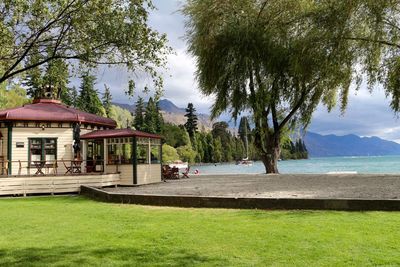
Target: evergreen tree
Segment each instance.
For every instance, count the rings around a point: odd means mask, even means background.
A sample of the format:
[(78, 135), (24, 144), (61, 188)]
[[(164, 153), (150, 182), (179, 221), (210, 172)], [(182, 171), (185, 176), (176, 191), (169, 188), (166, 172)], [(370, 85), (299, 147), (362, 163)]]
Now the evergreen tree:
[(214, 162), (222, 162), (222, 158), (223, 154), (222, 147), (221, 138), (218, 137), (214, 139), (213, 146), (213, 158)]
[(144, 119), (143, 115), (144, 111), (144, 103), (143, 98), (139, 96), (139, 97), (135, 105), (134, 126), (136, 130), (144, 131)]
[(159, 107), (159, 101), (157, 101), (156, 104), (156, 115), (157, 113), (156, 122), (157, 124), (156, 131), (157, 129), (156, 133), (161, 134), (163, 132), (164, 124), (164, 120)]
[(196, 113), (195, 115), (196, 110), (193, 105), (192, 103), (188, 103), (188, 105), (186, 109), (186, 114), (183, 116), (187, 117), (187, 121), (184, 125), (189, 135), (192, 140), (194, 136), (197, 131), (198, 127), (198, 119)]
[[(40, 68), (41, 67), (35, 67), (27, 71), (26, 77), (24, 83), (23, 81), (23, 85), (27, 87), (26, 91), (27, 95), (31, 98), (35, 98), (40, 96), (41, 95), (41, 91), (43, 87), (43, 81), (42, 72)], [(41, 61), (41, 57), (39, 52), (38, 54), (38, 50), (37, 46), (32, 47), (33, 54), (28, 58), (29, 64), (34, 65)]]
[(70, 106), (75, 107), (79, 106), (78, 105), (78, 101), (79, 97), (78, 92), (75, 86), (74, 86), (69, 90), (69, 94), (68, 94), (70, 101)]
[(156, 105), (152, 97), (150, 97), (146, 107), (144, 118), (144, 130), (149, 133), (157, 133), (158, 127), (157, 122), (158, 124), (159, 119), (159, 115), (158, 114)]
[(112, 99), (112, 96), (110, 90), (110, 89), (105, 83), (105, 91), (103, 95), (102, 101), (105, 112), (107, 117), (110, 117), (111, 111), (112, 102), (111, 104)]
[(78, 108), (83, 111), (102, 116), (106, 115), (105, 114), (104, 108), (103, 108), (101, 100), (99, 99), (97, 90), (94, 87), (95, 81), (95, 77), (89, 74), (90, 73), (86, 73), (80, 78), (82, 79), (80, 87), (79, 97), (77, 103), (78, 101)]
[(68, 66), (64, 60), (60, 59), (55, 59), (47, 65), (45, 74), (43, 78), (43, 84), (48, 86), (52, 89), (51, 93), (53, 98), (60, 99), (62, 94), (67, 94), (68, 88), (67, 86), (69, 81), (69, 73)]

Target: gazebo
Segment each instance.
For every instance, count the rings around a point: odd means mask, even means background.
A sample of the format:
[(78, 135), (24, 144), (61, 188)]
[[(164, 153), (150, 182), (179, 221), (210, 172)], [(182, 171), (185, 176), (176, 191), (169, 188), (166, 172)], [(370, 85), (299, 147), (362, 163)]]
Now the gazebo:
[[(84, 142), (84, 149), (83, 154), (87, 159), (88, 165), (93, 161), (93, 166), (87, 166), (88, 169), (92, 169), (99, 171), (104, 168), (103, 172), (117, 172), (121, 173), (121, 184), (126, 185), (155, 183), (161, 181), (161, 158), (162, 154), (161, 147), (161, 136), (134, 130), (129, 129), (118, 129), (98, 130), (82, 135), (81, 138)], [(103, 167), (101, 161), (105, 163)]]

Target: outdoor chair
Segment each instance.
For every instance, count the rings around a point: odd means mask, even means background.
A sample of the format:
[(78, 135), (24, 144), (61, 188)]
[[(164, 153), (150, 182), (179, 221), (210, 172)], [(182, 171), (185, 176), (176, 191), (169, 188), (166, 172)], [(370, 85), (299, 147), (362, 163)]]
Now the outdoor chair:
[(171, 170), (171, 179), (179, 179), (179, 168), (175, 167), (174, 166)]
[(65, 162), (66, 161), (62, 160), (64, 166), (66, 170), (65, 174), (69, 174), (68, 173), (72, 174), (72, 165), (68, 166)]
[(8, 175), (8, 160), (5, 160), (3, 156), (1, 158), (0, 156), (1, 171), (1, 175)]
[(46, 164), (47, 174), (50, 174), (50, 169), (53, 169), (53, 174), (57, 174), (58, 164), (57, 165), (57, 160), (54, 160), (53, 163)]
[(189, 178), (189, 176), (190, 166), (187, 166), (189, 167), (185, 169), (185, 172), (182, 172), (182, 178)]
[(162, 175), (164, 180), (166, 179), (170, 179), (171, 177), (171, 168), (167, 165), (163, 165), (162, 168)]
[[(21, 160), (18, 160), (19, 167), (18, 171), (18, 175), (21, 175), (22, 173), (22, 169), (23, 169)], [(27, 169), (27, 174), (30, 175), (30, 169), (29, 162), (26, 167), (23, 167)]]

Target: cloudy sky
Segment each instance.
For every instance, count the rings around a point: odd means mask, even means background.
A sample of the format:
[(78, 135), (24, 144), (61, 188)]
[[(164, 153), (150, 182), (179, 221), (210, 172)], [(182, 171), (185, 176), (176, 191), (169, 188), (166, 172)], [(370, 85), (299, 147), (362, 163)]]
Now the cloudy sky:
[[(377, 136), (386, 139), (395, 141), (400, 143), (400, 121), (389, 108), (389, 101), (382, 90), (378, 88), (371, 95), (364, 86), (357, 92), (353, 91), (350, 96), (349, 103), (346, 113), (342, 116), (337, 109), (328, 114), (325, 107), (319, 107), (315, 113), (311, 124), (308, 130), (322, 134), (335, 134), (339, 135), (352, 134), (356, 134), (362, 136)], [(151, 13), (150, 22), (151, 26), (161, 32), (167, 34), (170, 46), (174, 48), (176, 54), (169, 56), (168, 70), (164, 74), (165, 87), (164, 88), (164, 97), (170, 100), (180, 107), (185, 107), (188, 102), (193, 102), (198, 111), (207, 114), (212, 100), (201, 95), (198, 89), (194, 76), (195, 67), (193, 58), (186, 51), (186, 44), (183, 39), (184, 31), (184, 18), (178, 11), (181, 5), (182, 1), (176, 0), (153, 0), (157, 10)], [(127, 103), (131, 104), (135, 101), (124, 96), (124, 88), (126, 88), (128, 77), (127, 73), (122, 69), (115, 68), (99, 70), (98, 75), (98, 81), (99, 89), (102, 89), (100, 85), (107, 83), (111, 88), (115, 102)]]

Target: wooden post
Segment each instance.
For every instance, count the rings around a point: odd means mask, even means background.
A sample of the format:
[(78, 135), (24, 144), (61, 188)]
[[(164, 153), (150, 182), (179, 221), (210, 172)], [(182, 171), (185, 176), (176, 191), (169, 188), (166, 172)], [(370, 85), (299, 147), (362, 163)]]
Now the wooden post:
[(108, 144), (106, 137), (104, 140), (103, 158), (104, 159), (103, 164), (103, 173), (107, 173), (107, 169), (108, 155), (108, 148), (107, 144)]

